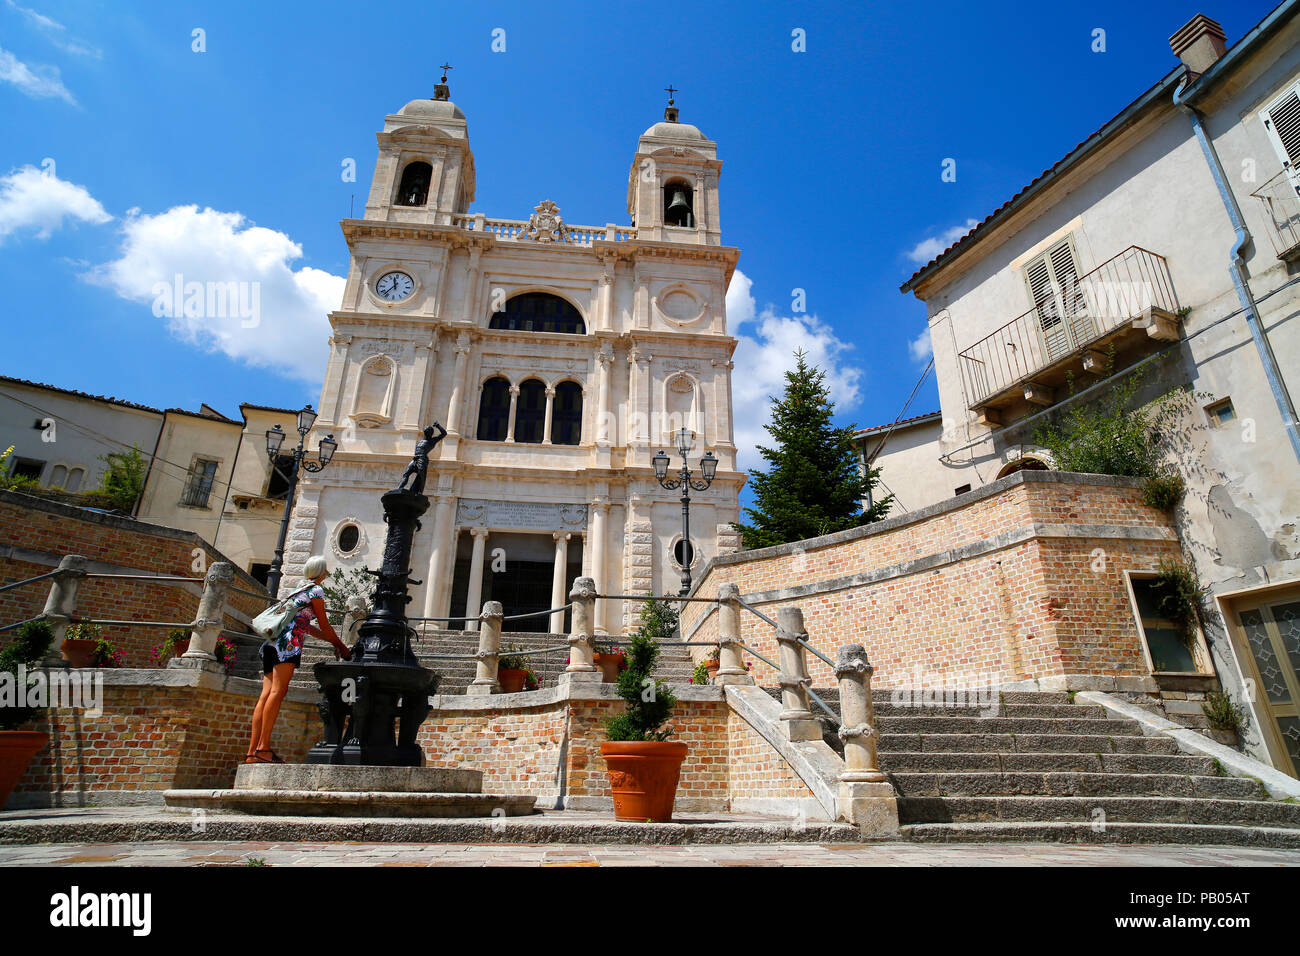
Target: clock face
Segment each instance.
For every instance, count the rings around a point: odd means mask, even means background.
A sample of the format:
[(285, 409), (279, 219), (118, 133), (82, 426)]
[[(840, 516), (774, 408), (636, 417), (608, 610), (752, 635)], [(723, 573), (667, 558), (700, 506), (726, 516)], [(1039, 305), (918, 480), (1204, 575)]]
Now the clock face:
[(414, 290), (414, 280), (408, 275), (399, 271), (393, 271), (380, 277), (375, 286), (375, 290), (380, 297), (389, 301), (397, 301), (408, 297)]

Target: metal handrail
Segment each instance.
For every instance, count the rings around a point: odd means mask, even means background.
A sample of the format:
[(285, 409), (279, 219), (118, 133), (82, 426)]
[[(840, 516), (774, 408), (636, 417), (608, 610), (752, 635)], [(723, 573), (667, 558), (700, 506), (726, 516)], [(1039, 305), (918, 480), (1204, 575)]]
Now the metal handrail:
[(67, 569), (57, 569), (37, 576), (21, 580), (0, 586), (0, 593), (22, 586), (67, 573)]

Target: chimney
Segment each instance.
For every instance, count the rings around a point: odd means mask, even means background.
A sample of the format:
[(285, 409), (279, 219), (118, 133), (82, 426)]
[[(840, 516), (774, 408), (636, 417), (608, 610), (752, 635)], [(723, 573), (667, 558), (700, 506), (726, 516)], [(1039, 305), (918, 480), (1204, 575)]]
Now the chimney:
[(1220, 24), (1202, 14), (1198, 14), (1169, 38), (1169, 42), (1173, 53), (1177, 55), (1191, 73), (1202, 74), (1226, 53), (1226, 37)]

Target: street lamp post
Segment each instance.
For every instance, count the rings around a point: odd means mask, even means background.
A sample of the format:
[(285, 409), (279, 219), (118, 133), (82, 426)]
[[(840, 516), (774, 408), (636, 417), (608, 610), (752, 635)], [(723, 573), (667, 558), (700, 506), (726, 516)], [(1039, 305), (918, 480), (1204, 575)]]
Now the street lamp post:
[[(320, 440), (318, 454), (318, 462), (307, 460), (304, 442), (318, 414), (309, 405), (298, 412), (296, 427), (300, 437), (292, 453), (293, 462), (287, 475), (288, 487), (281, 526), (272, 564), (268, 574), (267, 586), (272, 598), (277, 597), (282, 574), (283, 556), (300, 467), (311, 473), (319, 472), (329, 464), (337, 448), (337, 443), (331, 434)], [(266, 431), (266, 448), (271, 467), (275, 469), (286, 434), (278, 424)]]
[(681, 489), (682, 517), (682, 582), (680, 594), (684, 596), (689, 592), (692, 582), (690, 568), (693, 558), (693, 548), (689, 533), (689, 520), (690, 490), (703, 491), (709, 488), (715, 478), (718, 461), (711, 451), (702, 456), (699, 465), (702, 479), (694, 480), (686, 458), (691, 448), (693, 433), (684, 427), (676, 433), (677, 448), (682, 458), (682, 466), (676, 478), (667, 478), (670, 459), (666, 452), (661, 451), (652, 458), (656, 477), (660, 485), (667, 490)]

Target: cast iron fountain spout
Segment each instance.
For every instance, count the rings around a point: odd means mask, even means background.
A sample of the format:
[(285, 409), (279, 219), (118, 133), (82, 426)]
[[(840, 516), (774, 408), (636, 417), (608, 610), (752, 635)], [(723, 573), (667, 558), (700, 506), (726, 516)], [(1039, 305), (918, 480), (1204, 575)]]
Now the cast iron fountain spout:
[(318, 663), (313, 670), (320, 685), (321, 699), (318, 706), (325, 728), (325, 738), (309, 752), (307, 763), (395, 766), (423, 766), (424, 755), (415, 738), (429, 711), (428, 696), (436, 691), (437, 675), (420, 665), (412, 650), (405, 610), (410, 600), (408, 585), (422, 583), (411, 579), (409, 566), (414, 534), (420, 527), (419, 517), (430, 507), (423, 492), (430, 453), (447, 431), (436, 422), (425, 429), (398, 487), (381, 496), (387, 531), (382, 567), (376, 574), (377, 582), (370, 613), (358, 629), (359, 638), (348, 661)]

